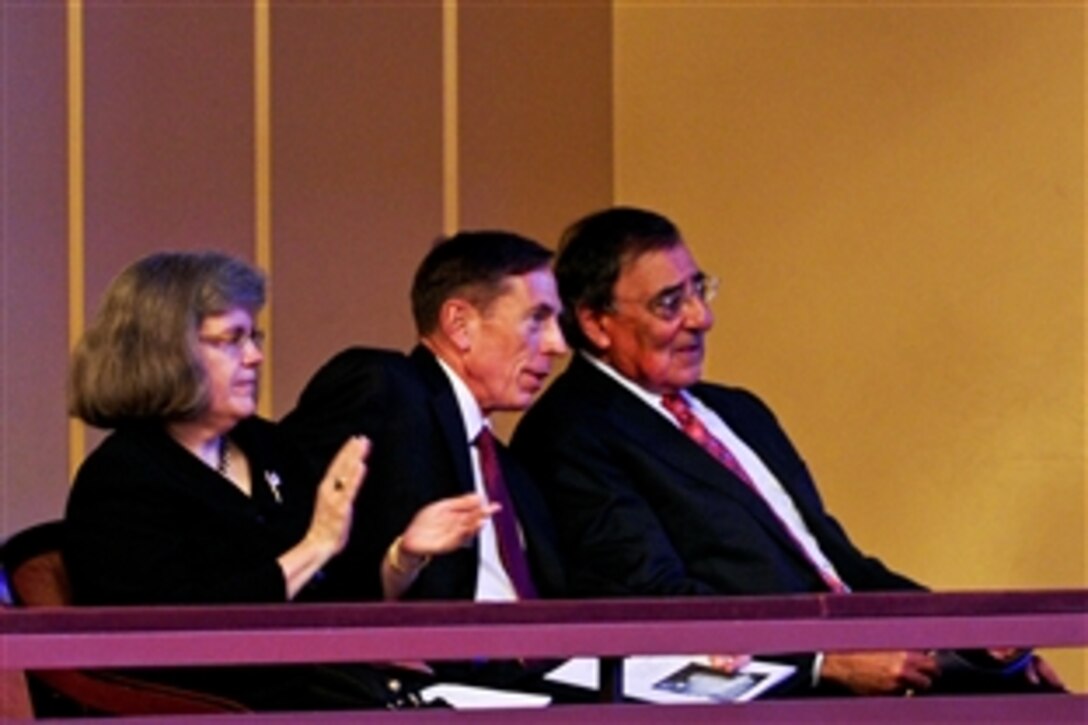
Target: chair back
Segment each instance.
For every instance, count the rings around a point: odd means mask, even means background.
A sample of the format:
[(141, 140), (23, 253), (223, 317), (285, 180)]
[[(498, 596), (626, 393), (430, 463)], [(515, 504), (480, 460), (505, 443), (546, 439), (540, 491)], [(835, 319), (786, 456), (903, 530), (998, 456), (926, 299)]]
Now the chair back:
[(72, 603), (70, 585), (60, 551), (62, 521), (51, 521), (27, 529), (17, 534), (5, 543), (0, 553), (0, 560), (6, 573), (13, 602), (17, 606), (31, 607), (50, 606), (66, 606)]
[[(82, 715), (127, 715), (198, 714), (248, 711), (243, 705), (225, 698), (143, 680), (134, 677), (104, 671), (64, 670), (26, 671), (27, 684), (35, 713), (38, 717)], [(72, 605), (71, 589), (61, 552), (63, 537), (63, 521), (48, 521), (17, 533), (0, 547), (0, 565), (7, 577), (13, 604), (18, 607), (56, 607)]]

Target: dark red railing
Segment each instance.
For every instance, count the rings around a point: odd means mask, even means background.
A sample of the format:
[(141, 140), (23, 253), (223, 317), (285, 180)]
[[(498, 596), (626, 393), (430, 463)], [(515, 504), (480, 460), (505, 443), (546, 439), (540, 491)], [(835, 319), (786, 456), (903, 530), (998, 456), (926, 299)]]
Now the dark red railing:
[[(734, 652), (761, 653), (816, 650), (1004, 646), (1082, 647), (1088, 643), (1088, 590), (926, 594), (876, 594), (531, 602), (502, 605), (455, 603), (116, 608), (4, 609), (0, 615), (0, 670), (159, 665), (412, 660), (596, 655), (605, 658), (605, 682), (616, 687), (615, 664), (625, 654)], [(649, 706), (622, 704), (556, 707), (517, 713), (519, 723), (573, 721), (580, 717), (636, 723), (678, 719), (732, 721), (788, 719), (797, 722), (876, 720), (898, 722), (974, 720), (1009, 721), (1021, 716), (1036, 722), (1088, 722), (1088, 698), (1076, 695), (903, 698), (834, 698), (817, 701), (767, 701), (725, 706)], [(413, 713), (352, 713), (344, 718), (443, 719), (456, 714), (421, 710)], [(242, 715), (248, 719), (297, 721), (308, 716), (325, 722), (339, 715)], [(510, 712), (472, 712), (465, 722), (508, 722)]]

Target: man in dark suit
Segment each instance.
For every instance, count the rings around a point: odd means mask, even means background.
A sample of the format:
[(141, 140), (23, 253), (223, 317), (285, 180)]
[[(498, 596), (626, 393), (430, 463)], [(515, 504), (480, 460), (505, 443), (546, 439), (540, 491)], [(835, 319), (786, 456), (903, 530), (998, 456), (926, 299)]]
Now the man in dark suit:
[[(808, 469), (769, 409), (750, 392), (701, 382), (705, 335), (714, 321), (709, 305), (718, 282), (700, 270), (673, 223), (656, 213), (632, 208), (613, 208), (584, 218), (565, 232), (556, 266), (564, 333), (576, 353), (569, 366), (519, 423), (511, 448), (535, 473), (556, 520), (572, 593), (589, 596), (755, 594), (921, 589), (918, 585), (858, 550), (825, 509)], [(928, 688), (939, 670), (933, 653), (910, 651), (831, 653), (802, 659), (810, 683), (860, 693), (894, 693)]]
[[(524, 471), (514, 463), (506, 448), (491, 439), (488, 415), (495, 410), (524, 410), (540, 390), (555, 357), (567, 351), (557, 321), (559, 302), (550, 265), (552, 252), (527, 238), (503, 232), (465, 232), (438, 243), (424, 259), (415, 276), (411, 297), (420, 343), (409, 355), (385, 350), (350, 348), (331, 359), (306, 386), (296, 407), (280, 424), (317, 466), (324, 466), (346, 435), (366, 434), (372, 442), (365, 483), (358, 498), (351, 542), (329, 574), (330, 584), (346, 597), (376, 597), (378, 592), (353, 589), (367, 579), (351, 573), (381, 570), (384, 598), (508, 601), (563, 591), (563, 574), (546, 506)], [(489, 491), (486, 470), (488, 457), (496, 455), (507, 493)]]
[[(346, 436), (364, 433), (372, 442), (365, 480), (356, 502), (352, 535), (343, 553), (326, 570), (325, 590), (345, 599), (370, 598), (429, 600), (509, 601), (562, 594), (566, 586), (548, 508), (526, 473), (491, 435), (488, 417), (493, 411), (525, 409), (539, 392), (555, 358), (567, 351), (557, 321), (559, 301), (550, 264), (553, 253), (530, 239), (503, 232), (465, 232), (436, 244), (416, 272), (410, 298), (420, 343), (409, 355), (385, 350), (350, 348), (333, 357), (307, 384), (296, 407), (280, 424), (317, 466), (324, 466)], [(440, 678), (491, 686), (543, 692), (562, 702), (592, 699), (594, 694), (542, 680), (548, 662), (477, 661), (433, 664)], [(369, 572), (381, 571), (381, 592), (376, 591)]]

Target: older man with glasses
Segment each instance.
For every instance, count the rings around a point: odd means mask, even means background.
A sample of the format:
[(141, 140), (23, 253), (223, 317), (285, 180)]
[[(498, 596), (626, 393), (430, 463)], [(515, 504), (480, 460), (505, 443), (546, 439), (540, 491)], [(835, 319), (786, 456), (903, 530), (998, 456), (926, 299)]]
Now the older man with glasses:
[[(512, 441), (513, 450), (538, 477), (558, 527), (572, 593), (583, 596), (772, 594), (922, 589), (919, 585), (858, 550), (825, 508), (806, 466), (769, 409), (748, 391), (701, 382), (706, 336), (714, 321), (709, 305), (719, 282), (700, 269), (674, 223), (647, 210), (620, 207), (597, 212), (572, 225), (563, 236), (556, 265), (564, 335), (576, 352), (568, 368), (523, 418)], [(863, 694), (912, 692), (929, 688), (940, 674), (936, 655), (930, 652), (892, 651), (795, 656), (801, 672), (793, 684), (801, 689), (837, 690)]]

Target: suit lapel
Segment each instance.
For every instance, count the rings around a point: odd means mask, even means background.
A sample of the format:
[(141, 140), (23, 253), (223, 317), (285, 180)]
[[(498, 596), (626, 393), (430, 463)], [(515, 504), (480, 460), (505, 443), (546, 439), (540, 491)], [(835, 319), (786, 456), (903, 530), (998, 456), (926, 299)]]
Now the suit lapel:
[(642, 450), (652, 451), (653, 455), (688, 478), (692, 478), (721, 487), (721, 480), (727, 480), (740, 485), (724, 487), (728, 494), (747, 500), (754, 496), (748, 488), (697, 444), (664, 417), (608, 376), (580, 357), (575, 357), (569, 372), (577, 378), (586, 395), (597, 399), (597, 404), (604, 409), (616, 430), (631, 440)]
[(421, 378), (428, 389), (431, 412), (434, 415), (453, 462), (459, 489), (466, 494), (475, 490), (468, 448), (468, 437), (452, 386), (445, 372), (441, 367), (433, 354), (421, 345), (417, 345), (412, 352), (410, 358), (419, 370)]
[(527, 542), (533, 540), (535, 536), (530, 536), (530, 530), (536, 529), (544, 512), (543, 504), (533, 482), (529, 479), (524, 469), (513, 459), (512, 455), (504, 444), (497, 440), (496, 448), (500, 466), (508, 492), (514, 505), (516, 517), (524, 532)]
[[(811, 490), (801, 490), (797, 484), (798, 470), (786, 465), (781, 454), (775, 455), (775, 446), (766, 440), (766, 434), (759, 431), (746, 416), (737, 414), (727, 397), (722, 395), (720, 388), (698, 385), (692, 392), (716, 412), (727, 424), (758, 456), (781, 486), (796, 508), (808, 530), (816, 540), (825, 556), (831, 558), (833, 541), (827, 537), (825, 527), (826, 517), (818, 501), (812, 499)], [(808, 567), (813, 567), (810, 558), (800, 549), (800, 545), (786, 530), (784, 524), (760, 496), (756, 495), (765, 514), (760, 521)], [(791, 455), (788, 460), (796, 460)]]
[[(744, 506), (755, 520), (787, 550), (792, 552), (809, 566), (808, 561), (763, 498), (674, 425), (616, 382), (593, 367), (591, 363), (576, 357), (571, 366), (572, 374), (581, 378), (586, 388), (585, 394), (600, 398), (615, 429), (632, 440), (639, 449), (649, 451), (664, 464), (677, 472), (673, 479), (677, 485), (690, 488), (698, 486), (709, 487), (732, 498)], [(738, 433), (776, 475), (780, 476), (774, 461), (767, 460), (757, 441), (748, 440), (738, 429)], [(729, 423), (727, 411), (711, 406)], [(798, 502), (798, 509), (805, 511)]]
[(785, 461), (796, 461), (796, 454), (791, 451), (791, 455), (787, 456), (775, 453), (776, 447), (766, 440), (766, 436), (743, 415), (739, 415), (730, 404), (728, 398), (723, 397), (720, 389), (700, 385), (692, 392), (708, 406), (712, 408), (743, 441), (755, 452), (781, 485), (795, 505), (811, 532), (816, 535), (821, 531), (825, 516), (819, 501), (813, 499), (812, 489), (803, 490), (797, 485), (798, 471), (796, 464), (790, 466)]
[[(561, 589), (562, 571), (553, 541), (554, 535), (546, 518), (546, 505), (524, 472), (517, 465), (504, 445), (498, 443), (497, 452), (506, 484), (525, 538), (533, 576), (538, 591), (555, 592)], [(452, 386), (446, 374), (430, 351), (421, 345), (413, 350), (410, 356), (428, 390), (430, 407), (454, 463), (458, 486), (464, 493), (475, 492), (475, 487), (469, 452), (468, 436)], [(473, 565), (470, 591), (466, 596), (471, 597), (476, 585), (476, 569)]]

